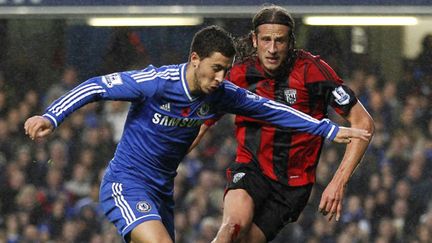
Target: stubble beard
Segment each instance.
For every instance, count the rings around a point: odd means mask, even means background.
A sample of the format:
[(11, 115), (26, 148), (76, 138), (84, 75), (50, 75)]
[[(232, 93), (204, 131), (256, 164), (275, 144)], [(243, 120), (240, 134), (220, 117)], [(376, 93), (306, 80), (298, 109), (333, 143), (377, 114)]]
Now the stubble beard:
[(194, 91), (190, 93), (193, 94), (191, 95), (197, 96), (201, 95), (203, 93), (202, 88), (201, 88), (199, 79), (198, 79), (196, 71), (195, 70), (193, 80), (193, 84), (194, 88), (193, 86)]
[(271, 73), (266, 73), (272, 77), (279, 77), (287, 75), (288, 71), (288, 62), (287, 57), (286, 57), (282, 59), (279, 64), (275, 69), (273, 69)]

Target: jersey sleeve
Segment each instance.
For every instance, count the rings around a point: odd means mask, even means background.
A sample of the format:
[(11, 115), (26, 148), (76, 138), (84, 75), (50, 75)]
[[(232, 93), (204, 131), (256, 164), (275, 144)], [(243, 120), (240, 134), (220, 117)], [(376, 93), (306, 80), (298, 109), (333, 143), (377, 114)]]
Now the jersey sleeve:
[(289, 128), (293, 128), (300, 131), (306, 132), (324, 137), (330, 140), (334, 140), (339, 130), (339, 126), (327, 119), (318, 120), (308, 115), (283, 104), (267, 99), (249, 91), (239, 87), (229, 82), (225, 82), (224, 87), (225, 91), (223, 95), (221, 107), (227, 112), (241, 115), (265, 121), (281, 127)]
[(354, 91), (344, 84), (344, 82), (330, 66), (324, 61), (318, 57), (315, 57), (315, 62), (311, 65), (307, 71), (306, 78), (306, 82), (310, 84), (314, 84), (315, 90), (311, 93), (318, 94), (324, 94), (326, 98), (326, 102), (339, 114), (343, 116), (347, 116), (352, 108), (358, 101)]
[(130, 102), (145, 100), (146, 98), (154, 95), (158, 88), (158, 79), (152, 79), (150, 78), (143, 81), (136, 76), (146, 71), (151, 72), (155, 69), (151, 66), (142, 71), (134, 71), (114, 73), (89, 79), (66, 93), (58, 99), (53, 102), (45, 111), (44, 117), (48, 118), (55, 128), (69, 115), (86, 104), (100, 100), (111, 100), (132, 101)]

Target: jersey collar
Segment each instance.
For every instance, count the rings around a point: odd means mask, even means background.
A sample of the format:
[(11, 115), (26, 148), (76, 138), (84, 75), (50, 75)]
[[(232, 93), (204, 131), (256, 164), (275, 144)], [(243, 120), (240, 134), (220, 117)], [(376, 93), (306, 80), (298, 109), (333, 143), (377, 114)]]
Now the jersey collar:
[(188, 63), (183, 63), (185, 64), (181, 64), (180, 73), (182, 86), (185, 93), (189, 100), (189, 101), (193, 101), (197, 99), (199, 97), (193, 97), (190, 93), (186, 77), (186, 71)]

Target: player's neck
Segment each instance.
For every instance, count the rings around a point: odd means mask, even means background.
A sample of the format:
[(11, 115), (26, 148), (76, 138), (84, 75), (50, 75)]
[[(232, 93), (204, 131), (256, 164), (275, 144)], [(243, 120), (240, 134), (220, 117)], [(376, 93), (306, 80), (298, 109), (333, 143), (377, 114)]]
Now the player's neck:
[(195, 79), (196, 79), (194, 69), (192, 65), (193, 64), (188, 63), (187, 65), (186, 72), (186, 80), (188, 87), (190, 95), (191, 94), (195, 96), (198, 94), (196, 93), (200, 93), (200, 89), (199, 91), (197, 86), (196, 88), (196, 84)]

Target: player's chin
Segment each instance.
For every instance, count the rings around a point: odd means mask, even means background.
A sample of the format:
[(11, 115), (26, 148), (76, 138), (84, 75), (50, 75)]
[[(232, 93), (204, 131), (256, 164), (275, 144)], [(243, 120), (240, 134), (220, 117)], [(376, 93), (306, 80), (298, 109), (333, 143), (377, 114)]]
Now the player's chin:
[(280, 63), (267, 63), (267, 65), (265, 66), (268, 72), (273, 74), (277, 72), (280, 66)]
[(215, 91), (218, 87), (214, 86), (216, 87), (211, 86), (213, 87), (209, 87), (203, 91), (205, 92), (203, 93), (209, 94)]

